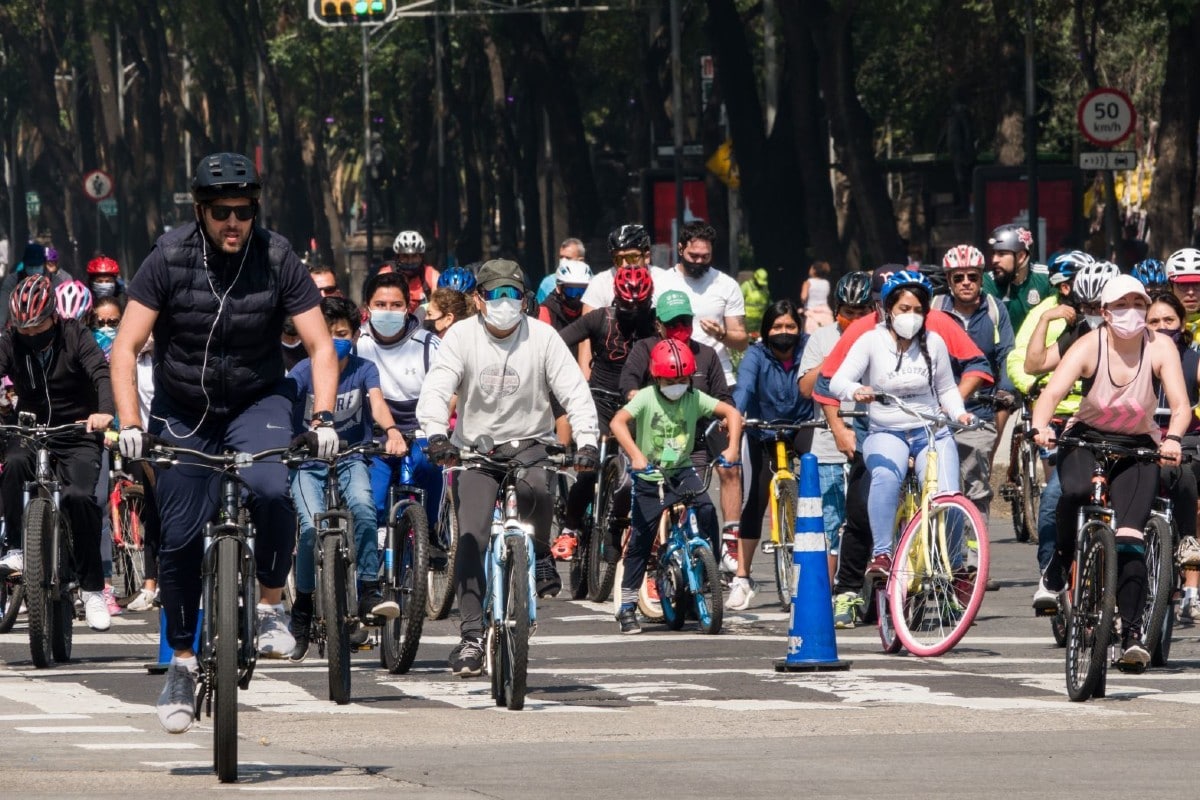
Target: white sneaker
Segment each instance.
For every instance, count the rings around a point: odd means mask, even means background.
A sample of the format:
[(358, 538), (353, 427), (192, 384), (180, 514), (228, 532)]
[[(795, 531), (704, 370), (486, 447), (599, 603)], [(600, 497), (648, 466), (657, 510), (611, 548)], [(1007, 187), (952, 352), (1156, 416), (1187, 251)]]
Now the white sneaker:
[(729, 595), (725, 604), (726, 608), (732, 610), (746, 610), (757, 593), (757, 586), (750, 578), (742, 577), (735, 577), (731, 583)]
[(167, 671), (167, 679), (156, 703), (158, 719), (165, 730), (170, 733), (183, 733), (190, 729), (195, 719), (195, 693), (198, 670), (194, 665), (189, 667), (173, 659)]
[(1200, 599), (1194, 599), (1189, 602), (1185, 600), (1181, 607), (1180, 616), (1181, 620), (1191, 623), (1200, 622)]
[(140, 612), (149, 611), (153, 609), (156, 596), (156, 590), (144, 588), (139, 591), (137, 596), (126, 606), (126, 610), (130, 612)]
[(103, 591), (82, 591), (82, 596), (86, 621), (90, 628), (97, 631), (107, 631), (111, 626), (111, 617)]
[(289, 629), (287, 616), (281, 609), (274, 606), (260, 604), (256, 607), (257, 617), (257, 625), (258, 651), (260, 655), (270, 658), (287, 658), (295, 647), (295, 640)]
[[(1195, 566), (1200, 565), (1200, 542), (1194, 537), (1184, 537), (1179, 544), (1177, 552), (1177, 564), (1180, 566)], [(0, 560), (0, 564), (4, 563)]]
[(19, 548), (10, 548), (6, 554), (0, 560), (0, 573), (6, 574), (21, 573), (23, 570), (23, 551)]

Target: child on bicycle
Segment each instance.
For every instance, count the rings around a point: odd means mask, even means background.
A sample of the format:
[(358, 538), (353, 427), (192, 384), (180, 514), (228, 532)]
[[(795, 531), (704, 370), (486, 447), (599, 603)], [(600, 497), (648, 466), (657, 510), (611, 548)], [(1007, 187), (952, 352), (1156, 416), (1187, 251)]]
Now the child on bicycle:
[[(381, 392), (379, 372), (373, 363), (350, 353), (360, 331), (361, 317), (353, 302), (339, 297), (324, 297), (320, 306), (338, 355), (339, 375), (334, 425), (338, 438), (350, 446), (372, 441), (372, 419), (386, 429), (385, 450), (390, 455), (401, 456), (407, 451), (405, 441)], [(373, 617), (394, 618), (400, 614), (397, 602), (383, 599), (379, 584), (379, 560), (375, 508), (367, 463), (361, 455), (337, 459), (336, 467), (343, 500), (353, 517), (360, 604), (357, 610), (360, 621)], [(293, 661), (303, 660), (309, 646), (315, 584), (315, 515), (324, 512), (324, 484), (329, 466), (324, 462), (312, 461), (291, 472), (290, 482), (300, 530), (295, 563), (297, 596), (292, 608), (291, 632), (297, 642), (290, 656)], [(301, 360), (288, 375), (297, 387), (292, 424), (300, 439), (314, 434), (306, 432), (313, 408), (313, 388), (311, 360)]]
[[(620, 610), (616, 617), (623, 634), (637, 634), (642, 632), (636, 616), (637, 595), (643, 579), (661, 511), (678, 501), (684, 492), (700, 492), (691, 501), (698, 523), (710, 542), (715, 542), (718, 526), (716, 510), (690, 460), (698, 419), (712, 415), (725, 422), (728, 430), (728, 446), (721, 456), (729, 463), (739, 459), (742, 418), (734, 407), (692, 387), (690, 383), (697, 367), (691, 349), (674, 339), (663, 339), (651, 350), (650, 373), (655, 383), (638, 391), (628, 404), (615, 413), (610, 424), (612, 434), (629, 458), (634, 477), (630, 540), (625, 548)], [(636, 442), (629, 426), (631, 421), (637, 424)], [(646, 473), (651, 464), (658, 469)]]

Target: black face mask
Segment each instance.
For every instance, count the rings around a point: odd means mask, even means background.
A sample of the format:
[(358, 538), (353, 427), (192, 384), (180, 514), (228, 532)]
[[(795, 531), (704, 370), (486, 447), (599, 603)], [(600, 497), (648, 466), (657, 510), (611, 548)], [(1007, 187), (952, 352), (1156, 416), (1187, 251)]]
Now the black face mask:
[(578, 311), (582, 306), (582, 297), (578, 298), (571, 298), (561, 294), (560, 301), (563, 307), (572, 311)]
[(767, 338), (768, 345), (775, 351), (789, 353), (793, 351), (798, 343), (800, 338), (798, 334), (786, 333), (771, 334)]
[(1160, 330), (1162, 329), (1156, 331), (1157, 334), (1169, 338), (1181, 352), (1185, 349), (1184, 330)]
[(54, 326), (44, 331), (34, 335), (29, 335), (17, 332), (17, 334), (24, 343), (34, 352), (40, 352), (47, 348), (53, 341), (55, 336), (56, 330)]
[(686, 273), (693, 278), (698, 278), (706, 274), (711, 267), (711, 264), (707, 262), (692, 262), (685, 259), (681, 256), (680, 261)]
[(436, 321), (427, 319), (422, 321), (422, 327), (427, 331), (436, 335), (440, 334), (439, 333), (436, 327)]

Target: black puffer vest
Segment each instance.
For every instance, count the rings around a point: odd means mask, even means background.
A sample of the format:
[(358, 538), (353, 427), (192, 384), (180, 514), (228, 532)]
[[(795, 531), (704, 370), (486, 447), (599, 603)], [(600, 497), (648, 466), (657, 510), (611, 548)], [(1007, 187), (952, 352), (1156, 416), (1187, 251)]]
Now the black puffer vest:
[(291, 249), (287, 239), (260, 227), (253, 227), (243, 265), (241, 253), (229, 257), (209, 246), (207, 271), (199, 227), (194, 221), (162, 236), (156, 245), (167, 268), (170, 289), (168, 305), (160, 310), (155, 326), (156, 385), (165, 392), (174, 411), (203, 415), (207, 407), (208, 418), (233, 416), (268, 393), (284, 374), (280, 341), (285, 312), (281, 301), (280, 268)]

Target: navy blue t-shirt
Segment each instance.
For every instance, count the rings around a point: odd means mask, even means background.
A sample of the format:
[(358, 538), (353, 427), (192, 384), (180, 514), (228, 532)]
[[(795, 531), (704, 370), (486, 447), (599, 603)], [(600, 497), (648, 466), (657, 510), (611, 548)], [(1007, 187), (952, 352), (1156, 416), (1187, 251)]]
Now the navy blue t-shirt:
[[(380, 377), (375, 363), (351, 354), (346, 365), (339, 376), (334, 414), (334, 427), (339, 439), (353, 445), (371, 440), (373, 423), (368, 396), (369, 390), (380, 389)], [(312, 416), (313, 392), (311, 359), (304, 359), (293, 368), (287, 377), (296, 384), (296, 400), (293, 413), (293, 426), (297, 433), (307, 431)]]

